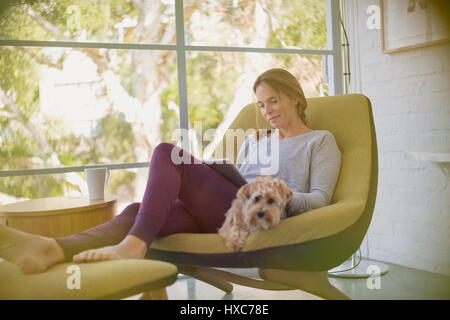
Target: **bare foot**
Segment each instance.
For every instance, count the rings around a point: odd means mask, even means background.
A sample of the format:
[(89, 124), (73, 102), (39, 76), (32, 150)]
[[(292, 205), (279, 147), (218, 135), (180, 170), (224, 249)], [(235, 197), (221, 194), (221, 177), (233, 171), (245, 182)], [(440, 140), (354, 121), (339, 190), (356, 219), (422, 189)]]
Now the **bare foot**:
[(0, 224), (0, 257), (19, 266), (23, 273), (30, 274), (43, 272), (53, 265), (64, 260), (64, 254), (62, 249), (56, 241), (55, 239), (27, 233)]
[(147, 251), (147, 246), (145, 242), (137, 237), (129, 235), (120, 243), (116, 245), (96, 249), (92, 249), (81, 252), (74, 256), (73, 259), (74, 262), (81, 262), (98, 261), (107, 260), (130, 259), (143, 259)]

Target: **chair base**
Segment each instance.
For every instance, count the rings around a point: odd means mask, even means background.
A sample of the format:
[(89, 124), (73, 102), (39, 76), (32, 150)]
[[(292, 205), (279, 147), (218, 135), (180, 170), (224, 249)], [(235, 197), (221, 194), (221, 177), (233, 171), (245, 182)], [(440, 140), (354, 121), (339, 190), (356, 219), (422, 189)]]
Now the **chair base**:
[(225, 271), (207, 267), (194, 267), (178, 266), (179, 272), (210, 284), (227, 293), (231, 293), (233, 287), (231, 283), (254, 288), (266, 290), (294, 290), (298, 289), (315, 295), (325, 299), (336, 300), (348, 300), (351, 299), (340, 291), (329, 282), (326, 271), (314, 272), (296, 271), (292, 271), (272, 269), (259, 269), (259, 274), (262, 279), (256, 279), (238, 275)]
[(264, 279), (268, 279), (274, 281), (285, 284), (328, 300), (349, 300), (351, 299), (335, 287), (329, 282), (327, 272), (325, 271), (310, 272), (306, 271), (294, 271), (271, 269), (260, 269), (259, 272), (260, 276)]

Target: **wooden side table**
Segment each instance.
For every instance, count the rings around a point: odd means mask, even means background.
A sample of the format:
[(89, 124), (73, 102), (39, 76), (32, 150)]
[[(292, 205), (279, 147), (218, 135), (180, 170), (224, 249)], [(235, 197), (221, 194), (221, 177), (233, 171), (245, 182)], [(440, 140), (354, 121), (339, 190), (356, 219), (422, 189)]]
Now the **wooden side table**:
[(49, 237), (61, 237), (76, 233), (111, 220), (115, 216), (117, 199), (113, 196), (105, 195), (105, 199), (89, 201), (88, 196), (68, 196), (45, 198), (29, 200), (0, 206), (0, 223), (29, 233), (42, 235)]

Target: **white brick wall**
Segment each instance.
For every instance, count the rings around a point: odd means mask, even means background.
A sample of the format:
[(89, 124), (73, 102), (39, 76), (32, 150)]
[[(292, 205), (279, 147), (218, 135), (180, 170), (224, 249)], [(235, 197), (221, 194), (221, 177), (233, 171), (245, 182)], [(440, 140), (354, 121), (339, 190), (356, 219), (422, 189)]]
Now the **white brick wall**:
[(416, 161), (407, 156), (407, 152), (429, 148), (450, 148), (450, 43), (421, 48), (390, 54), (381, 53), (380, 29), (371, 30), (367, 28), (366, 21), (369, 16), (366, 11), (370, 5), (379, 5), (379, 0), (346, 0), (345, 17), (350, 44), (351, 79), (350, 91), (365, 94), (372, 102), (379, 149), (379, 180), (377, 201), (372, 222), (367, 235), (361, 247), (363, 256), (427, 271), (450, 275), (450, 194), (449, 177), (434, 163)]

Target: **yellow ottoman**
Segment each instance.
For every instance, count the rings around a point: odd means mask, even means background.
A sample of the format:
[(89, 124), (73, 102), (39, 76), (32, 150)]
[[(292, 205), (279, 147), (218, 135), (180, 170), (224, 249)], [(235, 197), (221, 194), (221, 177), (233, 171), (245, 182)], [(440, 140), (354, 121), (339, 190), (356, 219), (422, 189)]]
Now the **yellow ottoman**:
[(164, 288), (177, 280), (177, 266), (169, 263), (147, 259), (137, 260), (127, 259), (129, 260), (117, 260), (88, 263), (66, 263), (55, 265), (44, 273), (29, 275), (23, 275), (17, 266), (9, 262), (0, 260), (0, 300), (7, 300), (64, 300), (121, 299), (145, 292), (151, 292), (144, 295), (148, 298), (168, 299)]

